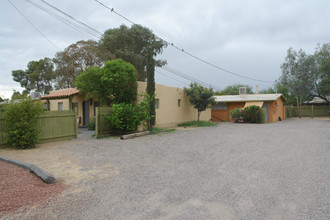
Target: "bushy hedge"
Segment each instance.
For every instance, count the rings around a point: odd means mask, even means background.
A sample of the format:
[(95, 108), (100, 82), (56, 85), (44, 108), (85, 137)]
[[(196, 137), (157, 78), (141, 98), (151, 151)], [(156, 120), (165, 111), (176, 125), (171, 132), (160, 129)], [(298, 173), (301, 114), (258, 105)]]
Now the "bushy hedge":
[(262, 112), (260, 107), (258, 106), (253, 105), (245, 108), (244, 109), (244, 110), (237, 108), (231, 111), (230, 114), (231, 117), (236, 124), (237, 122), (244, 123), (262, 123)]
[(22, 149), (33, 148), (39, 142), (38, 135), (40, 132), (40, 128), (37, 121), (39, 116), (44, 110), (42, 107), (42, 103), (38, 103), (33, 102), (31, 98), (25, 97), (15, 102), (13, 101), (5, 107), (5, 111), (3, 115), (5, 119), (4, 123), (6, 135), (6, 143), (11, 146)]
[(110, 123), (113, 128), (118, 129), (124, 131), (132, 131), (136, 130), (139, 125), (143, 124), (145, 128), (150, 128), (150, 127), (147, 123), (153, 116), (150, 115), (150, 111), (149, 110), (151, 99), (150, 95), (146, 94), (142, 94), (141, 96), (140, 94), (140, 103), (137, 105), (128, 104), (124, 103), (114, 104), (112, 106), (112, 111), (111, 115), (105, 116), (106, 121)]

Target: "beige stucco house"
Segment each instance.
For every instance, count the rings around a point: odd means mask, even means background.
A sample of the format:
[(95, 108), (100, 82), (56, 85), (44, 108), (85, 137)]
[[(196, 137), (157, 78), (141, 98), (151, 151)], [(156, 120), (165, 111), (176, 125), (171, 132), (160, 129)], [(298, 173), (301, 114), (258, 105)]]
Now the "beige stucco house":
[[(197, 110), (190, 104), (189, 99), (183, 89), (179, 88), (156, 84), (155, 88), (156, 98), (156, 126), (161, 127), (171, 127), (183, 122), (197, 120)], [(94, 98), (87, 100), (85, 99), (85, 95), (79, 93), (79, 91), (75, 88), (69, 88), (71, 89), (66, 89), (51, 91), (49, 95), (42, 96), (42, 99), (48, 100), (49, 107), (49, 111), (66, 110), (76, 109), (80, 119), (79, 126), (85, 126), (91, 117), (95, 117), (95, 108), (99, 106), (98, 98)], [(211, 120), (211, 109), (208, 109), (201, 113), (200, 120)], [(137, 91), (139, 95), (146, 91), (147, 82), (138, 82)]]

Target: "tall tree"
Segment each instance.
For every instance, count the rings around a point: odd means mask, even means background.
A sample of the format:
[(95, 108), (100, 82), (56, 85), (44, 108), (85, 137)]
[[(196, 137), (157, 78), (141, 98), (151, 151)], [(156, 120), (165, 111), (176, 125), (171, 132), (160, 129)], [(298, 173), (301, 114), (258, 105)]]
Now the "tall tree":
[(215, 92), (215, 95), (239, 95), (239, 88), (242, 87), (247, 87), (247, 94), (253, 94), (253, 92), (252, 87), (248, 85), (238, 84), (233, 84), (235, 85), (230, 85), (228, 86), (224, 89), (220, 91)]
[(25, 88), (26, 92), (35, 91), (40, 92), (43, 94), (47, 94), (50, 92), (49, 91), (53, 90), (53, 85), (55, 76), (54, 75), (54, 67), (53, 63), (51, 59), (46, 57), (47, 58), (41, 59), (38, 61), (30, 61), (27, 66), (27, 68), (25, 71), (21, 70), (16, 70), (12, 71), (13, 80), (20, 83), (21, 87)]
[(315, 79), (316, 79), (314, 83), (315, 87), (312, 91), (312, 95), (315, 96), (319, 97), (325, 100), (330, 104), (330, 98), (329, 100), (330, 92), (330, 45), (329, 43), (321, 45), (318, 45), (315, 51), (314, 55), (316, 63)]
[[(167, 43), (161, 39), (155, 36), (151, 30), (147, 28), (140, 25), (132, 25), (130, 28), (122, 24), (119, 28), (110, 29), (105, 32), (100, 41), (100, 45), (102, 49), (109, 52), (113, 54), (118, 58), (121, 58), (127, 62), (132, 63), (135, 67), (137, 71), (139, 81), (145, 81), (147, 76), (146, 69), (147, 64), (148, 60), (148, 55), (151, 51), (152, 56), (154, 57), (159, 54), (161, 54), (163, 50), (167, 45)], [(166, 64), (166, 61), (162, 60), (154, 60), (155, 66), (162, 66)]]
[(137, 97), (137, 91), (136, 70), (133, 65), (126, 62), (120, 59), (116, 59), (118, 60), (109, 61), (105, 63), (104, 67), (101, 68), (97, 67), (92, 67), (88, 68), (83, 72), (76, 78), (76, 86), (82, 93), (86, 94), (87, 98), (98, 97), (102, 103), (107, 105), (116, 104), (122, 103), (133, 104)]
[(290, 92), (296, 96), (298, 100), (298, 105), (300, 109), (303, 99), (307, 99), (314, 86), (315, 78), (315, 61), (314, 56), (306, 54), (302, 49), (297, 52), (291, 48), (287, 52), (287, 57), (285, 58), (285, 62), (281, 65), (282, 75), (280, 79), (281, 83), (285, 85), (289, 88)]
[(212, 98), (214, 93), (211, 87), (210, 89), (209, 89), (197, 84), (198, 83), (191, 83), (190, 86), (190, 88), (184, 88), (184, 90), (189, 97), (189, 100), (192, 105), (194, 105), (194, 108), (196, 108), (198, 112), (198, 122), (200, 119), (200, 115), (202, 111), (205, 111), (208, 106), (213, 102), (213, 98)]
[(151, 116), (149, 121), (147, 122), (148, 124), (148, 129), (149, 127), (150, 131), (155, 124), (156, 113), (155, 106), (155, 82), (154, 77), (155, 65), (155, 61), (151, 52), (148, 53), (147, 67), (146, 65), (147, 73), (147, 86), (146, 91), (149, 96), (150, 97), (151, 97), (149, 104), (149, 115)]
[(74, 86), (75, 79), (81, 72), (85, 71), (88, 67), (95, 66), (99, 67), (103, 66), (105, 62), (114, 58), (112, 54), (106, 51), (101, 51), (98, 42), (91, 40), (86, 41), (79, 41), (71, 45), (66, 48), (62, 52), (58, 52), (53, 60), (57, 69), (55, 70), (56, 76), (57, 88), (70, 88)]

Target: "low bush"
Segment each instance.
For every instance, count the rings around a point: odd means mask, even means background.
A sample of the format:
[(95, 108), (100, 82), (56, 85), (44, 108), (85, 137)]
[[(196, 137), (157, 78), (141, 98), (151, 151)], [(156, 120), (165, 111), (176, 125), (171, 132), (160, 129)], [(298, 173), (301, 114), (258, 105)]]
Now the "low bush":
[(132, 104), (121, 103), (119, 104), (113, 104), (112, 107), (112, 113), (109, 115), (105, 116), (105, 118), (114, 128), (125, 131), (132, 131), (136, 130), (138, 125), (142, 122), (137, 106), (132, 105)]
[(230, 116), (235, 123), (240, 122), (240, 123), (244, 122), (244, 111), (242, 109), (236, 108), (230, 112)]
[(261, 123), (262, 119), (261, 108), (259, 106), (251, 105), (253, 106), (249, 106), (245, 108), (244, 109), (244, 122), (249, 123)]
[(239, 122), (242, 123), (262, 123), (263, 121), (261, 108), (259, 106), (253, 105), (245, 108), (244, 109), (244, 110), (237, 108), (233, 110), (230, 112), (230, 116), (235, 123)]
[(5, 111), (3, 115), (5, 119), (4, 123), (6, 135), (6, 143), (11, 146), (22, 149), (32, 148), (35, 147), (35, 144), (39, 143), (38, 135), (40, 132), (40, 128), (38, 124), (38, 116), (44, 111), (42, 103), (36, 102), (38, 103), (33, 102), (31, 98), (25, 97), (16, 102), (12, 102), (5, 107)]

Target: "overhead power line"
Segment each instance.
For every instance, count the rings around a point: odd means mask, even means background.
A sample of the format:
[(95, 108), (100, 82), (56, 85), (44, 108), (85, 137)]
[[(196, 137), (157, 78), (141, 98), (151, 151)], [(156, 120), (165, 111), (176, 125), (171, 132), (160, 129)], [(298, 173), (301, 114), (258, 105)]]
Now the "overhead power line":
[[(203, 59), (181, 48), (170, 42), (157, 36), (156, 37), (164, 41), (165, 42), (169, 45), (183, 53), (184, 53), (189, 56), (202, 62), (217, 69), (232, 75), (250, 80), (255, 81), (267, 83), (273, 83), (273, 81), (262, 80), (246, 76), (228, 70)], [(97, 0), (93, 0), (95, 1), (112, 12), (113, 13), (119, 16), (132, 24), (138, 25), (134, 22), (123, 15), (115, 11), (114, 8), (111, 8), (107, 6), (101, 2)]]
[(189, 86), (189, 84), (175, 78), (171, 77), (166, 74), (159, 71), (155, 70), (155, 72), (160, 74), (170, 79), (174, 80), (183, 84)]
[(37, 31), (50, 43), (59, 51), (61, 50), (49, 39), (31, 22), (16, 6), (9, 0), (8, 1), (19, 13), (33, 28)]
[[(102, 35), (103, 34), (98, 31), (84, 23), (78, 20), (66, 13), (52, 5), (45, 1), (41, 0), (38, 0), (42, 3), (47, 6), (51, 8), (50, 10), (45, 7), (36, 2), (29, 0), (24, 0), (36, 7), (58, 20), (75, 29), (85, 34), (87, 34), (96, 38), (100, 39)], [(52, 11), (51, 9), (55, 10), (56, 11)]]

